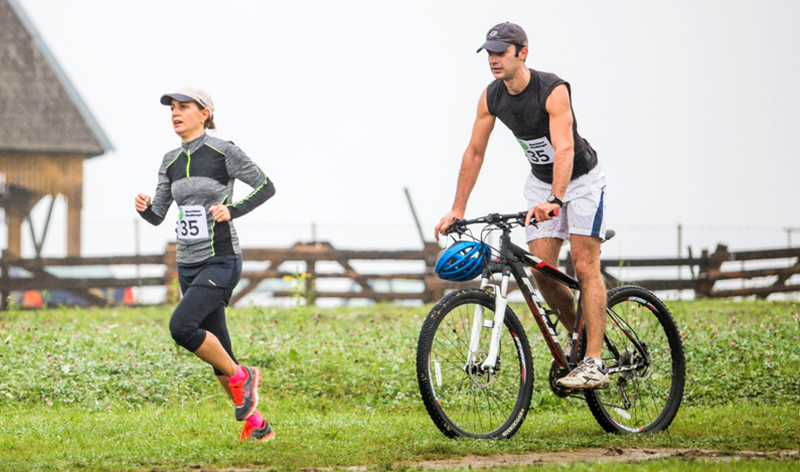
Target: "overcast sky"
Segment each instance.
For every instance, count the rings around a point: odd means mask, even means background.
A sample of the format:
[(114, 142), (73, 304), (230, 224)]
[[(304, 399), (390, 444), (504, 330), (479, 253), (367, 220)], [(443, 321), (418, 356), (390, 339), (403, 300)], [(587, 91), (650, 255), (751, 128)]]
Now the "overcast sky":
[[(162, 154), (180, 145), (159, 96), (189, 83), (206, 89), (216, 101), (217, 136), (234, 141), (275, 180), (277, 196), (236, 223), (244, 247), (283, 247), (312, 238), (311, 223), (316, 222), (318, 238), (342, 247), (418, 248), (420, 242), (402, 189), (408, 186), (427, 238), (452, 204), (461, 157), (469, 138), (479, 96), (492, 79), (485, 53), (475, 54), (491, 25), (508, 20), (525, 27), (530, 41), (529, 67), (557, 74), (571, 83), (579, 131), (597, 150), (607, 176), (608, 222), (620, 235), (605, 248), (604, 256), (676, 255), (678, 223), (684, 225), (683, 246), (692, 245), (696, 253), (724, 241), (734, 250), (786, 246), (787, 228), (800, 226), (800, 155), (796, 141), (800, 128), (800, 3), (795, 1), (413, 1), (192, 1), (18, 0), (117, 150), (85, 162), (83, 249), (85, 255), (128, 254), (134, 252), (134, 197), (139, 191), (153, 195)], [(467, 216), (524, 210), (522, 189), (529, 166), (512, 134), (498, 121), (491, 139), (483, 169), (468, 206)], [(157, 254), (174, 235), (171, 215), (158, 229), (141, 221), (141, 251)], [(63, 256), (65, 207), (59, 202), (44, 253)], [(43, 219), (47, 205), (40, 205), (35, 216)], [(250, 190), (240, 182), (237, 197)], [(794, 246), (800, 244), (800, 230), (793, 235)]]

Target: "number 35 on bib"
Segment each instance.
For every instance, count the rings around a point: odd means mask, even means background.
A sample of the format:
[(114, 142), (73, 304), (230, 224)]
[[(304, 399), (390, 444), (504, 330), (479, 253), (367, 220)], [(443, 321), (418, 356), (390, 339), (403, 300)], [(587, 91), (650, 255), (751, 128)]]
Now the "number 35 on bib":
[(209, 238), (208, 226), (206, 212), (203, 206), (198, 205), (179, 206), (179, 218), (177, 222), (176, 231), (178, 239), (187, 240), (200, 240)]
[(529, 140), (518, 139), (524, 151), (526, 158), (530, 163), (539, 165), (552, 164), (554, 161), (555, 152), (548, 138), (545, 136), (540, 138)]

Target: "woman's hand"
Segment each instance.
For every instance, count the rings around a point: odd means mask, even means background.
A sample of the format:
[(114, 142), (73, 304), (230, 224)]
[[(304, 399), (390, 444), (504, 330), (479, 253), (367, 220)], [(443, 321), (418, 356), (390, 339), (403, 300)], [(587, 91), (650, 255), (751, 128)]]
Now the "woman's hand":
[(150, 206), (152, 201), (151, 197), (140, 193), (135, 198), (135, 207), (138, 212), (144, 212)]
[(223, 205), (212, 205), (209, 209), (213, 217), (216, 222), (222, 222), (231, 220), (230, 212), (227, 206)]

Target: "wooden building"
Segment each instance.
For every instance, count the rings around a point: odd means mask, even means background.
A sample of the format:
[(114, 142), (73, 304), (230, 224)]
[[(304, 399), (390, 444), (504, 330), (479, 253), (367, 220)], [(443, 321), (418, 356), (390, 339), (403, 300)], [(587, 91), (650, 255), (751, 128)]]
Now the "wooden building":
[[(4, 208), (7, 231), (7, 253), (20, 256), (24, 221), (28, 218), (30, 225), (30, 234), (39, 257), (56, 197), (61, 194), (67, 201), (67, 256), (79, 256), (81, 245), (81, 216), (83, 185), (83, 161), (100, 155), (113, 149), (111, 144), (44, 43), (17, 0), (0, 0), (0, 207)], [(47, 219), (41, 228), (35, 229), (29, 213), (37, 203), (47, 196), (52, 197)]]

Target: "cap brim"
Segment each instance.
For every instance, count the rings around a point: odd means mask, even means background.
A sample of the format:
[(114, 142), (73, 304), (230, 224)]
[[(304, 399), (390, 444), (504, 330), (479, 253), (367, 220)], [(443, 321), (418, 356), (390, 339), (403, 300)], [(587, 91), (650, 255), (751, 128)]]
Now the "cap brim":
[(193, 98), (182, 94), (175, 93), (171, 94), (166, 94), (161, 96), (160, 103), (163, 105), (171, 105), (173, 99), (183, 102), (197, 102), (197, 100)]
[(475, 52), (479, 52), (484, 49), (492, 52), (499, 53), (504, 51), (513, 44), (502, 41), (494, 40), (488, 40)]

